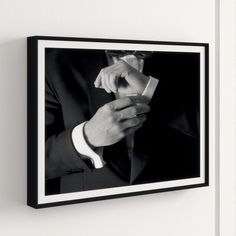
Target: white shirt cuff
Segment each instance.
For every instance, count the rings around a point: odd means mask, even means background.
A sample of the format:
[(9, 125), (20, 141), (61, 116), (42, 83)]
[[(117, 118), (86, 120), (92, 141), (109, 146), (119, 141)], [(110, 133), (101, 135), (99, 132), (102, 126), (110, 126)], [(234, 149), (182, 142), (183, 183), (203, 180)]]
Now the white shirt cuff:
[(77, 152), (81, 155), (83, 159), (90, 159), (96, 169), (104, 167), (104, 166), (106, 163), (103, 159), (102, 157), (103, 153), (103, 147), (99, 148), (96, 148), (96, 151), (91, 149), (86, 140), (85, 141), (84, 130), (84, 126), (86, 123), (85, 121), (84, 123), (77, 125), (72, 131), (72, 141), (75, 148)]
[(149, 80), (147, 85), (142, 94), (142, 95), (147, 97), (150, 101), (151, 100), (157, 86), (159, 82), (159, 80), (153, 77), (149, 76)]

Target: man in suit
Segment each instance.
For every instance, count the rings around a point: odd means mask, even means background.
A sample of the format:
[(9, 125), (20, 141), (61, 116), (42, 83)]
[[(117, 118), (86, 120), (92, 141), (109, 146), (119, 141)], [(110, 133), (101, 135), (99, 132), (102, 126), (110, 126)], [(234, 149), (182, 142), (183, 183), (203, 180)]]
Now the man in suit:
[(199, 176), (199, 63), (199, 55), (188, 53), (173, 53), (155, 52), (146, 56), (139, 52), (121, 52), (125, 55), (116, 55), (112, 52), (105, 52), (104, 50), (46, 49), (46, 56), (46, 148), (46, 194), (63, 193), (121, 186), (195, 177)]

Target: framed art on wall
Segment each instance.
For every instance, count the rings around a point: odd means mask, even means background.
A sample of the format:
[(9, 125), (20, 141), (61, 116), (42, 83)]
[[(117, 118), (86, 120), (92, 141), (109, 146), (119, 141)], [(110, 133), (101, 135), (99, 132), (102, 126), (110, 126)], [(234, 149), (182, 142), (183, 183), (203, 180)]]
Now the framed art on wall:
[(37, 208), (119, 197), (199, 187), (208, 186), (208, 148), (209, 144), (208, 129), (209, 98), (208, 91), (208, 43), (164, 42), (127, 40), (74, 38), (36, 36), (28, 38), (28, 205)]

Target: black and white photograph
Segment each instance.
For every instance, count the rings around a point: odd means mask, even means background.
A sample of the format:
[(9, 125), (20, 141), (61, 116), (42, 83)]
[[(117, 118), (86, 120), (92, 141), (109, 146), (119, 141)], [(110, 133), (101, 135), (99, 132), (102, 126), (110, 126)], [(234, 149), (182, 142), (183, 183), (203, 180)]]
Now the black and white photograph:
[(36, 208), (112, 198), (185, 189), (208, 186), (208, 151), (209, 145), (208, 128), (208, 92), (208, 43), (166, 42), (108, 39), (90, 39), (36, 36), (28, 38), (28, 205)]

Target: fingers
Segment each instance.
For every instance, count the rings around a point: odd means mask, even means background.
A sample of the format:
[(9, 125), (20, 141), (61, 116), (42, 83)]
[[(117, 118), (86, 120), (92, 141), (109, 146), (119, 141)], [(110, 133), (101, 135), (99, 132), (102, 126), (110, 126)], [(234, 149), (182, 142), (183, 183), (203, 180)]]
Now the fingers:
[(108, 79), (110, 78), (108, 77), (112, 74), (110, 73), (115, 69), (111, 69), (115, 66), (113, 65), (102, 69), (101, 69), (94, 83), (95, 87), (97, 88), (101, 88), (108, 89), (105, 84), (106, 84)]
[(102, 82), (102, 86), (106, 91), (110, 91), (109, 90), (113, 92), (114, 93), (116, 93), (118, 89), (118, 81), (120, 77), (120, 74), (115, 71), (111, 72), (113, 73), (108, 73), (104, 75), (103, 76), (101, 80)]
[(102, 76), (101, 75), (103, 70), (101, 70), (98, 75), (94, 83), (94, 86), (97, 88), (101, 88), (102, 83), (101, 82)]
[(108, 83), (108, 78), (109, 74), (108, 76), (107, 74), (103, 76), (101, 80), (101, 87), (105, 89), (107, 93), (111, 93), (111, 91), (110, 87)]
[[(105, 105), (114, 110), (120, 110), (130, 106), (135, 106), (141, 104), (147, 104), (148, 102), (148, 98), (144, 96), (138, 95), (139, 96), (125, 97), (121, 98), (113, 101)], [(138, 107), (137, 110), (138, 114), (145, 113), (143, 112), (140, 113), (140, 109), (142, 110), (143, 107)], [(136, 116), (135, 112), (134, 110), (134, 113)]]
[(104, 68), (103, 70), (101, 70), (94, 83), (95, 87), (97, 88), (101, 88), (105, 89), (107, 93), (112, 93), (110, 92), (116, 93), (117, 91), (117, 81), (119, 77), (114, 73), (110, 73), (104, 72)]
[(133, 104), (143, 103), (144, 104), (148, 104), (149, 103), (149, 99), (145, 96), (141, 95), (136, 95), (138, 96), (126, 96), (132, 100)]
[(141, 116), (130, 118), (132, 119), (124, 120), (126, 121), (122, 122), (122, 126), (123, 130), (126, 130), (130, 128), (142, 125), (144, 121), (145, 122), (147, 118), (147, 116), (145, 115), (139, 115)]
[(124, 72), (124, 68), (121, 66), (125, 63), (120, 61), (118, 62), (117, 62), (113, 65), (102, 69), (99, 73), (94, 83), (95, 87), (98, 88), (102, 88), (106, 90), (106, 92), (112, 92), (116, 93), (118, 89), (118, 84), (117, 82), (120, 77), (121, 77), (123, 72)]
[(141, 114), (144, 114), (150, 111), (150, 107), (146, 104), (139, 104), (141, 103), (137, 104), (133, 106), (131, 106), (119, 111), (118, 113), (122, 121), (122, 119), (129, 119), (137, 116)]
[(111, 74), (108, 79), (107, 82), (108, 85), (110, 90), (114, 93), (116, 93), (118, 89), (118, 81), (119, 77), (117, 75)]
[(134, 100), (129, 97), (123, 97), (125, 98), (121, 98), (113, 101), (107, 104), (109, 107), (115, 110), (119, 110), (132, 105), (134, 104), (133, 101)]

